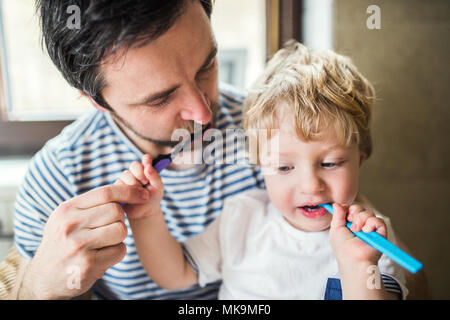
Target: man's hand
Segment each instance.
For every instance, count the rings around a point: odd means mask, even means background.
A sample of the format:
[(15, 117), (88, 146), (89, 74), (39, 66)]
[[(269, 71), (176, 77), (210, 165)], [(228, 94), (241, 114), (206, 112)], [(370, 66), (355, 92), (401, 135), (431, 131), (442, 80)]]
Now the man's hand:
[(42, 241), (35, 255), (28, 266), (18, 293), (18, 299), (62, 299), (74, 297), (85, 293), (104, 273), (109, 268), (122, 260), (126, 253), (126, 248), (122, 241), (126, 238), (127, 230), (124, 220), (124, 213), (119, 203), (140, 204), (147, 202), (149, 198), (149, 192), (142, 187), (122, 185), (111, 185), (94, 189), (60, 204), (50, 216), (45, 226)]
[(161, 214), (160, 205), (164, 191), (164, 187), (161, 179), (157, 171), (152, 166), (152, 159), (150, 155), (146, 154), (142, 157), (142, 162), (133, 162), (128, 170), (124, 171), (121, 176), (120, 179), (115, 182), (115, 185), (127, 185), (143, 187), (149, 191), (150, 197), (148, 201), (144, 204), (132, 204), (124, 205), (123, 209), (126, 213), (129, 220), (137, 220), (146, 218), (152, 215)]

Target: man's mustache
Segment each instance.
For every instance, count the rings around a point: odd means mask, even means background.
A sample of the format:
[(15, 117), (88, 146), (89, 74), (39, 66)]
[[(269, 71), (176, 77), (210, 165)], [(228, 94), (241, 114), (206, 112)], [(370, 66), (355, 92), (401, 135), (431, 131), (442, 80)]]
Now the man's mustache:
[[(212, 122), (204, 125), (199, 124), (192, 120), (188, 121), (181, 127), (174, 130), (171, 137), (171, 140), (160, 140), (145, 136), (136, 131), (131, 124), (117, 114), (114, 110), (110, 111), (111, 115), (123, 124), (123, 125), (136, 134), (136, 135), (145, 140), (156, 144), (160, 146), (167, 147), (174, 147), (189, 137), (190, 137), (192, 141), (195, 135), (202, 135), (202, 131), (206, 129), (210, 125), (214, 126), (214, 122), (218, 106), (218, 103), (212, 102), (210, 106), (213, 114)], [(180, 134), (181, 131), (184, 134)], [(174, 133), (176, 134), (174, 139)]]

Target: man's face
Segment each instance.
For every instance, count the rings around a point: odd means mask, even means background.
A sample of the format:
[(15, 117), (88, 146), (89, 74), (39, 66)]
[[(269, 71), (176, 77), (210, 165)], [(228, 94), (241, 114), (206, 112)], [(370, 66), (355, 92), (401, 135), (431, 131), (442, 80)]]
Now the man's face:
[(192, 132), (194, 122), (205, 125), (213, 121), (218, 101), (218, 93), (217, 76), (218, 72), (216, 55), (217, 49), (210, 22), (199, 1), (187, 1), (185, 12), (179, 17), (175, 23), (166, 33), (142, 47), (129, 49), (124, 56), (121, 51), (107, 59), (101, 70), (105, 78), (107, 84), (102, 93), (105, 100), (113, 110), (112, 115), (134, 142), (146, 152), (158, 145), (170, 145), (171, 136), (174, 129), (185, 128)]

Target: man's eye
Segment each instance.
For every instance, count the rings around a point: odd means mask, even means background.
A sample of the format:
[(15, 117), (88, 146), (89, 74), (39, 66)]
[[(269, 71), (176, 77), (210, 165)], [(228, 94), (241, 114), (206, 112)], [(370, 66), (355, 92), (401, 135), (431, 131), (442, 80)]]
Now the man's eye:
[(209, 64), (205, 66), (201, 69), (201, 73), (207, 72), (208, 71), (212, 69), (215, 65), (216, 59), (214, 58), (208, 63)]
[(170, 100), (170, 96), (162, 98), (161, 98), (149, 104), (150, 107), (154, 107), (157, 108), (162, 107), (168, 104), (169, 100)]
[(166, 99), (162, 100), (162, 101), (152, 105), (155, 107), (161, 107), (165, 106), (168, 102), (168, 99)]
[(214, 57), (205, 68), (205, 69), (209, 69), (215, 66), (217, 60), (216, 57)]

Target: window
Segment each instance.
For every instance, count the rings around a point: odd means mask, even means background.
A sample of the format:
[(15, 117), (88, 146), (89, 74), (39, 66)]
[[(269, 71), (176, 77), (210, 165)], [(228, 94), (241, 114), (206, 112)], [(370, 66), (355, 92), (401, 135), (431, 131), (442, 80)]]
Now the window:
[(35, 14), (35, 1), (25, 0), (0, 0), (0, 28), (2, 36), (1, 48), (4, 101), (4, 111), (8, 119), (13, 121), (46, 120), (66, 120), (75, 118), (90, 107), (87, 99), (82, 99), (80, 93), (68, 85), (53, 65), (50, 59), (40, 44), (40, 30), (38, 18)]
[(333, 49), (333, 0), (303, 0), (302, 19), (303, 43), (308, 47), (312, 49)]
[[(0, 0), (0, 66), (1, 70), (0, 89), (0, 155), (23, 154), (31, 154), (40, 149), (47, 140), (59, 133), (61, 129), (86, 110), (92, 108), (87, 100), (67, 84), (52, 63), (45, 50), (41, 47), (40, 30), (35, 12), (35, 0)], [(218, 57), (219, 63), (219, 79), (246, 90), (262, 71), (269, 56), (277, 50), (281, 39), (294, 37), (298, 39), (298, 22), (300, 15), (298, 9), (301, 0), (215, 0), (212, 18), (212, 24), (219, 47)], [(277, 39), (270, 48), (271, 39)]]
[(242, 89), (247, 89), (262, 71), (264, 67), (266, 59), (266, 2), (262, 0), (215, 0), (214, 7), (211, 19), (219, 50), (218, 56), (219, 66), (219, 79)]
[[(53, 65), (50, 59), (40, 44), (40, 30), (37, 17), (35, 13), (34, 1), (26, 0), (0, 0), (0, 28), (2, 36), (1, 49), (2, 54), (3, 96), (4, 110), (8, 120), (18, 121), (61, 120), (68, 120), (73, 119), (90, 108), (89, 102), (85, 99), (74, 89), (69, 86)], [(224, 67), (221, 79), (243, 88), (250, 83), (250, 79), (254, 79), (264, 66), (265, 38), (265, 2), (260, 0), (223, 0), (216, 1), (212, 19), (220, 49), (219, 56), (219, 64)]]
[(231, 84), (237, 87), (241, 88), (245, 88), (245, 68), (247, 57), (247, 50), (243, 49), (234, 49), (229, 50), (222, 50), (218, 53), (219, 73), (219, 77), (220, 81)]

